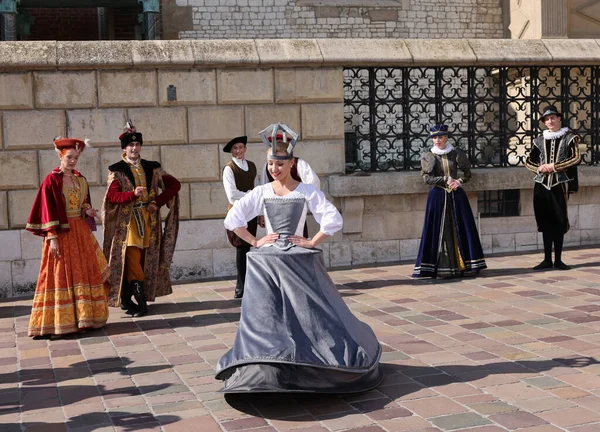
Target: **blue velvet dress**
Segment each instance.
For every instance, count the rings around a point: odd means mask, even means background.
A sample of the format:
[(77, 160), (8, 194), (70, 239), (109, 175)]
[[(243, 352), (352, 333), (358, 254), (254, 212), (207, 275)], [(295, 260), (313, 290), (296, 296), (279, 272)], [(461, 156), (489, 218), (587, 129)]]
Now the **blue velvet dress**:
[[(436, 154), (429, 152), (423, 154), (421, 161), (423, 180), (432, 187), (428, 196), (424, 223), (418, 255), (412, 277), (456, 277), (475, 274), (487, 267), (485, 261), (476, 225), (468, 199), (462, 187), (454, 191), (446, 187), (448, 177), (461, 180), (464, 184), (472, 177), (467, 155), (461, 149), (453, 149), (445, 154)], [(458, 169), (463, 172), (463, 176), (459, 178)]]

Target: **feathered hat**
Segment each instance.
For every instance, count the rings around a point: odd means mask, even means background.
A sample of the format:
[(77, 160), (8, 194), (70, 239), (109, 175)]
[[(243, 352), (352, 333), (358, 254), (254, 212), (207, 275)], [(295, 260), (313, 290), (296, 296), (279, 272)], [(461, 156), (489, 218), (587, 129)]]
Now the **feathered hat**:
[(86, 138), (83, 140), (76, 138), (70, 138), (56, 137), (53, 141), (56, 151), (59, 151), (67, 149), (74, 149), (80, 153), (89, 145), (89, 139)]
[(119, 136), (121, 143), (121, 148), (124, 149), (128, 145), (133, 142), (138, 142), (143, 146), (143, 141), (142, 134), (136, 131), (136, 129), (131, 120), (128, 120), (124, 128), (124, 132)]

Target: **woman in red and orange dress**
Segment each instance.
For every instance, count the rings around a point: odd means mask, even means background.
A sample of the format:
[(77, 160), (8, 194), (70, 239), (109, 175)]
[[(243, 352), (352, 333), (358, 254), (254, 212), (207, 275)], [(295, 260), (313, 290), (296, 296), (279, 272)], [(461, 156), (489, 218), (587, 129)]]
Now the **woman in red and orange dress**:
[(80, 332), (90, 328), (100, 328), (105, 325), (109, 314), (107, 301), (109, 272), (106, 259), (91, 230), (97, 211), (91, 206), (88, 183), (80, 173), (74, 169), (86, 145), (81, 139), (60, 138), (53, 141), (60, 158), (60, 166), (47, 175), (39, 189), (25, 229), (44, 238), (40, 271), (34, 296), (28, 332), (29, 336), (38, 337)]

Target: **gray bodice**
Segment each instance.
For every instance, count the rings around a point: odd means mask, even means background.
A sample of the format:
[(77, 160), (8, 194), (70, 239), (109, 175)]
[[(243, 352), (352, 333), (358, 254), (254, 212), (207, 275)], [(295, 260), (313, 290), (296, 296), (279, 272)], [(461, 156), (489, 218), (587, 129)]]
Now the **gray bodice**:
[(279, 234), (279, 239), (272, 245), (280, 249), (287, 250), (294, 246), (288, 238), (293, 235), (302, 235), (305, 220), (307, 211), (306, 200), (302, 197), (287, 198), (285, 197), (264, 198), (265, 221), (267, 232), (271, 233), (275, 232)]

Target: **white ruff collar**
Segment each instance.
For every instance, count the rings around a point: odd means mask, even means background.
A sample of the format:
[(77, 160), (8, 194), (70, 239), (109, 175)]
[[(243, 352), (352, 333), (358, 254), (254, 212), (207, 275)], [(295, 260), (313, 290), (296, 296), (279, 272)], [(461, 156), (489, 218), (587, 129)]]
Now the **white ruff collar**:
[(555, 132), (552, 132), (546, 129), (543, 132), (544, 139), (549, 140), (561, 138), (563, 136), (569, 131), (569, 128), (565, 127), (564, 127), (559, 130)]
[(444, 149), (440, 149), (434, 145), (431, 149), (431, 152), (437, 155), (440, 155), (447, 154), (453, 150), (454, 150), (453, 144), (447, 143), (445, 148)]

